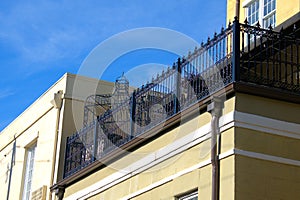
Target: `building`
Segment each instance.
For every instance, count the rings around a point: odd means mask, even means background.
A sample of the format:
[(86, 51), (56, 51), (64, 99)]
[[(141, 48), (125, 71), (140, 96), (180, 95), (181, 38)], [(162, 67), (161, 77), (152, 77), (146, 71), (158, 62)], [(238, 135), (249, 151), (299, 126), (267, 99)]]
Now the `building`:
[(87, 95), (95, 93), (111, 93), (114, 84), (112, 83), (70, 74), (65, 74), (26, 110), (0, 133), (0, 170), (1, 174), (0, 179), (0, 189), (1, 199), (46, 200), (54, 198), (50, 192), (50, 188), (57, 180), (59, 166), (64, 164), (58, 163), (59, 157), (64, 155), (59, 155), (61, 143), (65, 143), (65, 137), (76, 131), (76, 127), (82, 127), (84, 106)]
[[(296, 199), (300, 198), (300, 159), (299, 155), (300, 145), (300, 118), (298, 117), (300, 109), (300, 74), (299, 31), (300, 24), (299, 1), (293, 0), (287, 2), (283, 0), (227, 0), (227, 20), (230, 25), (184, 58), (179, 58), (173, 67), (164, 72), (150, 83), (134, 91), (128, 99), (114, 108), (108, 109), (84, 130), (69, 137), (66, 146), (63, 177), (52, 187), (52, 191), (56, 191), (59, 199), (133, 199), (185, 199)], [(247, 19), (241, 23), (238, 19)]]
[[(111, 87), (93, 96), (95, 90), (86, 91), (78, 106), (69, 114), (70, 104), (64, 103), (64, 116), (60, 118), (59, 133), (60, 142), (49, 143), (52, 150), (49, 163), (54, 163), (48, 181), (33, 183), (31, 191), (36, 191), (45, 184), (53, 194), (51, 198), (71, 200), (78, 199), (112, 199), (137, 200), (160, 199), (167, 200), (223, 199), (300, 199), (300, 193), (300, 130), (300, 63), (300, 12), (299, 0), (290, 0), (288, 4), (283, 0), (227, 0), (227, 18), (229, 25), (213, 37), (185, 57), (179, 59), (168, 69), (148, 83), (130, 93), (128, 83), (123, 76), (118, 79), (120, 85), (116, 84), (117, 91), (112, 92)], [(11, 163), (18, 162), (18, 144), (21, 144), (20, 158), (33, 153), (35, 139), (21, 140), (21, 136), (17, 137), (16, 156)], [(9, 138), (0, 141), (11, 141), (1, 146), (3, 154), (13, 148), (14, 132), (26, 134), (31, 128), (23, 128), (22, 132), (7, 128), (0, 136)], [(72, 92), (62, 87), (49, 90), (48, 104), (53, 98), (52, 94), (67, 96)], [(12, 176), (17, 176), (17, 164), (14, 164)], [(74, 120), (83, 123), (79, 130)], [(40, 114), (37, 122), (42, 121), (45, 115)], [(51, 125), (54, 137), (56, 122)], [(22, 189), (21, 183), (13, 183), (18, 188)], [(19, 167), (19, 177), (24, 168)], [(50, 104), (48, 109), (53, 109), (54, 114), (54, 106)], [(69, 103), (74, 102), (73, 93)], [(41, 134), (47, 131), (36, 129)], [(37, 142), (36, 153), (40, 146)], [(43, 141), (41, 135), (37, 141)], [(87, 98), (85, 106), (82, 101)], [(11, 161), (6, 158), (5, 163)], [(21, 196), (18, 192), (16, 198)], [(8, 127), (13, 127), (16, 122)]]

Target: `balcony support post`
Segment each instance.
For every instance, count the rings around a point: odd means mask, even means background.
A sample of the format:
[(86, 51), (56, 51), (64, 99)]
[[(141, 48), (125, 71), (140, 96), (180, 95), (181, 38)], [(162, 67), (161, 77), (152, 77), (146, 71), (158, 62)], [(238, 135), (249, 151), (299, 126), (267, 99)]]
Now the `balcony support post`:
[(97, 153), (98, 147), (98, 124), (99, 126), (98, 120), (98, 116), (97, 118), (94, 122), (94, 136), (93, 140), (94, 144), (93, 143), (94, 148), (93, 149), (93, 160), (94, 162), (97, 158), (98, 151)]
[(129, 140), (133, 138), (134, 137), (135, 127), (135, 123), (136, 119), (135, 121), (136, 109), (136, 91), (134, 90), (131, 97), (131, 104), (130, 119), (130, 136)]
[(182, 59), (178, 58), (177, 63), (175, 66), (176, 66), (176, 87), (175, 89), (176, 91), (174, 99), (174, 113), (172, 114), (178, 113), (180, 110), (180, 105), (179, 101), (180, 103), (181, 89), (181, 60)]
[(240, 81), (240, 26), (239, 21), (237, 17), (234, 18), (232, 29), (233, 33), (232, 50), (232, 80), (233, 82), (237, 82)]

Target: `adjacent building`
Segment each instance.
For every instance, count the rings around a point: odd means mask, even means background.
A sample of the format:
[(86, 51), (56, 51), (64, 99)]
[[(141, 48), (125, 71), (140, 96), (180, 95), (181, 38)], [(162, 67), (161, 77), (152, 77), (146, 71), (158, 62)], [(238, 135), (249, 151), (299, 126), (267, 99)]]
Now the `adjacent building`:
[[(229, 25), (186, 56), (178, 59), (173, 65), (146, 84), (131, 91), (127, 79), (123, 76), (119, 77), (114, 85), (110, 83), (73, 75), (66, 75), (60, 80), (18, 118), (1, 133), (1, 168), (7, 171), (7, 176), (1, 179), (6, 187), (1, 189), (1, 194), (6, 194), (14, 188), (10, 193), (16, 200), (30, 195), (33, 200), (40, 191), (45, 191), (47, 199), (64, 199), (68, 200), (83, 199), (109, 199), (140, 200), (157, 199), (170, 200), (223, 199), (300, 199), (300, 193), (300, 43), (300, 4), (298, 0), (249, 0), (227, 0), (227, 20)], [(78, 77), (83, 90), (72, 90)], [(23, 177), (20, 182), (16, 177)]]
[(75, 132), (78, 127), (82, 127), (85, 101), (88, 95), (96, 93), (111, 93), (114, 85), (113, 83), (98, 80), (70, 74), (66, 74), (54, 84), (39, 98), (17, 118), (0, 133), (0, 170), (1, 174), (0, 179), (0, 189), (1, 199), (43, 200), (55, 198), (50, 191), (50, 186), (57, 182), (60, 167), (64, 164), (59, 162), (59, 157), (64, 157), (62, 146), (61, 144), (65, 143), (65, 138)]

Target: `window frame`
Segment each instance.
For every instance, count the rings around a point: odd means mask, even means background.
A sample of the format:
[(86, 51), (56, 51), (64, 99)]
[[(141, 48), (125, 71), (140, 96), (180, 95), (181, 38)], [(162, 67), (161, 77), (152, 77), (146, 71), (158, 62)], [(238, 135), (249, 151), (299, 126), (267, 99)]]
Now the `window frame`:
[(177, 197), (176, 200), (191, 200), (193, 198), (197, 197), (198, 200), (198, 191), (192, 191), (194, 192), (187, 193), (183, 195)]
[[(277, 4), (276, 0), (267, 0), (267, 1), (271, 1), (270, 3), (272, 9), (273, 1), (274, 1), (274, 9), (270, 11), (265, 15), (264, 11), (265, 5), (265, 0), (248, 0), (243, 3), (243, 7), (245, 8), (245, 15), (248, 19), (249, 17), (249, 8), (253, 3), (258, 2), (259, 6), (258, 11), (258, 21), (263, 28), (268, 28), (269, 26), (270, 25), (265, 26), (265, 22), (269, 19), (273, 18), (273, 22), (272, 27), (273, 29), (276, 25), (276, 14)], [(257, 21), (253, 23), (253, 21), (251, 24), (249, 18), (248, 20), (250, 25), (254, 25), (258, 22)], [(267, 3), (268, 6), (268, 2)]]
[(36, 150), (37, 146), (37, 142), (36, 142), (31, 145), (27, 147), (26, 146), (26, 150), (24, 162), (24, 173), (22, 183), (23, 181), (22, 189), (23, 187), (22, 194), (22, 200), (29, 200), (31, 197), (32, 187), (31, 189), (32, 184), (32, 180), (35, 162)]

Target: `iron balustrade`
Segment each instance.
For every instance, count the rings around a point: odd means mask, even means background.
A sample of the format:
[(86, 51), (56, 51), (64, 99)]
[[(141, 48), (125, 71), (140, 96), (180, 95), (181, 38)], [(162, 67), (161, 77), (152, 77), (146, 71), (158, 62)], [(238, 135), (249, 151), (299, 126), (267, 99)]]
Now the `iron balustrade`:
[(112, 103), (106, 111), (96, 119), (79, 131), (67, 138), (64, 175), (64, 179), (107, 155), (128, 142), (141, 135), (155, 126), (163, 126), (166, 120), (195, 103), (222, 89), (229, 84), (241, 81), (273, 87), (300, 93), (299, 54), (299, 39), (296, 34), (286, 35), (282, 32), (275, 32), (271, 29), (263, 29), (258, 26), (250, 26), (245, 20), (245, 24), (241, 24), (235, 19), (232, 25), (230, 23), (227, 29), (222, 29), (220, 34), (214, 34), (213, 38), (208, 38), (207, 42), (187, 55), (187, 57), (180, 58), (170, 67), (148, 83), (137, 89), (120, 103), (116, 104)]
[(241, 80), (267, 86), (278, 88), (295, 92), (300, 92), (299, 87), (299, 81), (300, 77), (299, 70), (299, 39), (295, 31), (288, 35), (283, 33), (283, 29), (279, 32), (274, 32), (271, 27), (268, 29), (261, 29), (259, 23), (255, 26), (250, 26), (246, 19), (245, 24), (241, 24), (241, 41), (240, 60)]

